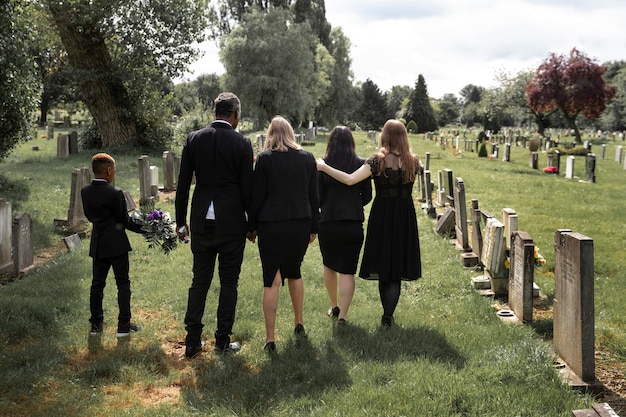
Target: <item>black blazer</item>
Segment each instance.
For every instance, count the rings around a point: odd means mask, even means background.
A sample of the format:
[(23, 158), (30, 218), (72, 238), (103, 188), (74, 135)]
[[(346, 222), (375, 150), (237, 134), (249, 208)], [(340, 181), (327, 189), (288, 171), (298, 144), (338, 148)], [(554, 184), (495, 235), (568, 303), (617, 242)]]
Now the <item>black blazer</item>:
[(126, 233), (127, 229), (141, 234), (141, 227), (131, 221), (128, 215), (126, 203), (122, 190), (113, 186), (105, 181), (94, 180), (89, 184), (81, 189), (81, 194), (84, 212), (87, 218), (93, 225), (90, 245), (89, 256), (100, 259), (119, 256), (132, 250)]
[[(363, 207), (371, 201), (372, 197), (372, 190), (371, 179), (369, 178), (353, 186), (348, 186), (334, 179), (325, 173), (319, 172), (319, 188), (320, 206), (321, 210), (320, 215), (320, 222), (340, 221), (345, 220), (359, 221), (363, 222), (364, 218)], [(350, 173), (357, 169), (364, 163), (364, 159), (359, 158), (360, 164), (352, 167), (346, 172)]]
[(286, 152), (281, 152), (268, 150), (261, 152), (257, 156), (254, 174), (252, 201), (252, 206), (249, 219), (249, 230), (257, 230), (259, 222), (273, 222), (298, 219), (311, 219), (311, 233), (318, 234), (318, 179), (315, 159), (309, 151), (290, 149)]
[(175, 201), (177, 228), (186, 224), (190, 188), (194, 172), (196, 183), (191, 204), (190, 231), (203, 233), (206, 215), (211, 201), (213, 201), (216, 219), (216, 234), (246, 234), (246, 214), (250, 206), (253, 165), (253, 154), (250, 140), (233, 129), (229, 124), (217, 121), (206, 128), (192, 132), (188, 135), (182, 154)]

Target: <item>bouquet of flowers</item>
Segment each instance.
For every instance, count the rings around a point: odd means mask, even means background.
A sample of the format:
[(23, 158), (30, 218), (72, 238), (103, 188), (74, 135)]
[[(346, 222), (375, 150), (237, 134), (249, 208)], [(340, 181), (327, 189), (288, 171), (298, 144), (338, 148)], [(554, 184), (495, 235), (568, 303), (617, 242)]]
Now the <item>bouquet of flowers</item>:
[(148, 248), (160, 247), (166, 255), (177, 247), (178, 238), (174, 229), (175, 225), (172, 221), (169, 213), (160, 209), (142, 209), (142, 211), (135, 211), (130, 215), (133, 222), (141, 226), (144, 238), (148, 243)]
[(554, 166), (548, 166), (544, 168), (541, 170), (545, 173), (556, 174), (558, 174), (558, 167)]

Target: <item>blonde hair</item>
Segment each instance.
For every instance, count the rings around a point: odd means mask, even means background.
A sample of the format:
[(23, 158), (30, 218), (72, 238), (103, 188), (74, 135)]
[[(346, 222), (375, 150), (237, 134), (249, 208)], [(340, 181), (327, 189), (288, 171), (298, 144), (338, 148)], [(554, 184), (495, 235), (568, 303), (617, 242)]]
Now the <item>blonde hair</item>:
[(104, 172), (108, 166), (115, 166), (115, 161), (113, 157), (106, 153), (96, 153), (92, 158), (92, 171), (96, 174), (100, 174)]
[(418, 160), (417, 156), (412, 154), (410, 149), (407, 130), (403, 123), (397, 120), (389, 119), (385, 124), (382, 130), (380, 138), (380, 144), (381, 148), (377, 156), (379, 160), (379, 174), (385, 171), (385, 156), (393, 151), (394, 154), (399, 155), (403, 172), (403, 183), (414, 182), (418, 164)]
[(267, 130), (266, 135), (264, 150), (273, 150), (281, 152), (287, 152), (289, 148), (299, 150), (302, 148), (296, 142), (294, 130), (288, 121), (281, 116), (275, 116), (272, 120)]

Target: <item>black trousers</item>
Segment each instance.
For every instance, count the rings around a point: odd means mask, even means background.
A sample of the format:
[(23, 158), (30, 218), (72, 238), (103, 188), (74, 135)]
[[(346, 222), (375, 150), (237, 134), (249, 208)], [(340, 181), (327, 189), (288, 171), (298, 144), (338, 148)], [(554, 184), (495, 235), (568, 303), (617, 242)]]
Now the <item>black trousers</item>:
[(106, 285), (106, 278), (111, 267), (113, 268), (117, 289), (117, 297), (119, 310), (118, 323), (126, 323), (130, 321), (131, 317), (130, 299), (131, 295), (129, 275), (129, 260), (128, 253), (123, 254), (115, 257), (101, 259), (93, 258), (92, 271), (93, 275), (90, 293), (90, 301), (91, 323), (101, 323), (104, 317), (102, 304), (103, 304), (104, 289)]
[(216, 258), (218, 262), (218, 271), (220, 282), (220, 288), (217, 312), (217, 328), (214, 334), (216, 347), (223, 348), (229, 344), (235, 318), (238, 290), (238, 282), (245, 245), (245, 235), (216, 235), (214, 222), (207, 221), (205, 228), (205, 233), (192, 233), (191, 240), (191, 248), (193, 255), (193, 280), (188, 292), (188, 303), (185, 322), (187, 332), (186, 345), (199, 345), (201, 341), (203, 325), (202, 320), (205, 308), (207, 294), (213, 279)]

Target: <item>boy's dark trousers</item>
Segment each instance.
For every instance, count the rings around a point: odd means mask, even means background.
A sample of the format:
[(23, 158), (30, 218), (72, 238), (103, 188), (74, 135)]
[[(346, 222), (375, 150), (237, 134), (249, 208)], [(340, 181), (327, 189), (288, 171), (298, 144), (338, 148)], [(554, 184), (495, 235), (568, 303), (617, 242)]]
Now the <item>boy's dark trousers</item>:
[(131, 318), (131, 314), (130, 301), (131, 295), (129, 275), (129, 257), (127, 252), (118, 256), (100, 259), (93, 257), (93, 276), (90, 294), (90, 299), (91, 323), (101, 323), (104, 317), (102, 304), (107, 275), (112, 266), (118, 291), (117, 297), (119, 310), (118, 323), (128, 323)]

